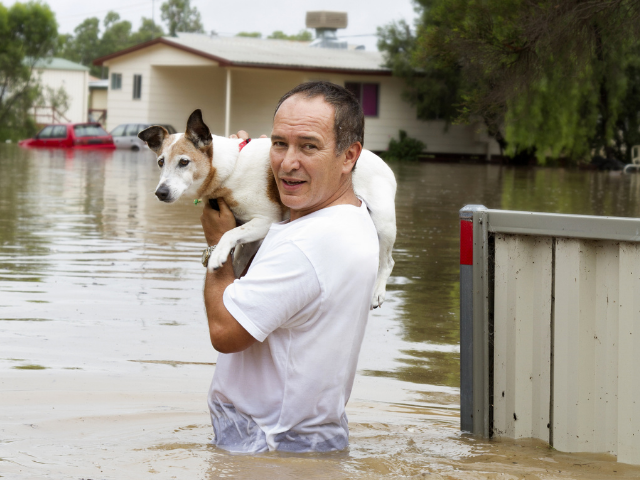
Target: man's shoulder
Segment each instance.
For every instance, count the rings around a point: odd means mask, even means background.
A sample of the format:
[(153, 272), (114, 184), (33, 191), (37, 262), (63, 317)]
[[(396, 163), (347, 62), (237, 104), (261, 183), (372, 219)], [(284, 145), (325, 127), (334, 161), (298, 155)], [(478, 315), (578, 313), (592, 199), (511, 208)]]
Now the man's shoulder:
[(370, 217), (365, 209), (348, 205), (341, 205), (319, 211), (314, 215), (297, 225), (290, 233), (287, 238), (309, 257), (313, 256), (334, 255), (338, 252), (356, 254), (367, 254), (370, 250), (377, 249), (378, 245), (377, 233)]

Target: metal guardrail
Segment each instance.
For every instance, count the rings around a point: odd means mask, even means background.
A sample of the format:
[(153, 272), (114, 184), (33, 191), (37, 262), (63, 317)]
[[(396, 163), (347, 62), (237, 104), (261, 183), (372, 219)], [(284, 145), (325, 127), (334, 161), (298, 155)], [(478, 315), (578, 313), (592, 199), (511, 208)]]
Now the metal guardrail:
[(486, 437), (496, 436), (541, 438), (562, 451), (587, 451), (616, 454), (621, 462), (640, 463), (640, 409), (635, 407), (636, 398), (640, 397), (640, 371), (636, 362), (640, 358), (640, 322), (640, 219), (490, 210), (481, 205), (468, 205), (460, 211), (460, 256), (461, 430)]

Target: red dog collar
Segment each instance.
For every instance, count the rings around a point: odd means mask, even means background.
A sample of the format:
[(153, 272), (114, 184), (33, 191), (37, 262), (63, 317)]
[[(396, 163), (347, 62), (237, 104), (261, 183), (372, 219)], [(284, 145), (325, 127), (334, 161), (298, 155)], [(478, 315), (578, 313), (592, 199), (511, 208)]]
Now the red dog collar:
[(239, 146), (239, 151), (241, 151), (249, 142), (250, 144), (251, 138), (247, 138), (247, 139), (240, 143)]

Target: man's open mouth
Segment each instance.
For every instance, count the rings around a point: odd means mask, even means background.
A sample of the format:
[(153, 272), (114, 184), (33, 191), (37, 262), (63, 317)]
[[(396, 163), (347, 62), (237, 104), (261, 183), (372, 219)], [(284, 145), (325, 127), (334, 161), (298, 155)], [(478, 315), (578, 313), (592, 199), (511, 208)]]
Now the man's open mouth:
[(284, 183), (289, 186), (295, 186), (306, 182), (303, 181), (298, 181), (288, 180), (282, 179), (283, 183)]

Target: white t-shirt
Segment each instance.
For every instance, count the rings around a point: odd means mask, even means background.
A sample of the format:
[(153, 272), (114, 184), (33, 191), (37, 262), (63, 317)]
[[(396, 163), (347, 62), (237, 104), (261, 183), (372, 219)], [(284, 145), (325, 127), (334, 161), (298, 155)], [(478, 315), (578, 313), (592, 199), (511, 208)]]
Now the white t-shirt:
[(219, 355), (209, 394), (209, 404), (217, 445), (230, 451), (251, 452), (278, 450), (302, 452), (340, 450), (348, 445), (348, 429), (345, 407), (350, 395), (378, 268), (378, 242), (377, 233), (363, 201), (361, 206), (341, 205), (325, 208), (291, 222), (272, 225), (247, 274), (226, 288), (223, 298), (225, 307), (244, 328), (259, 341), (242, 352)]

